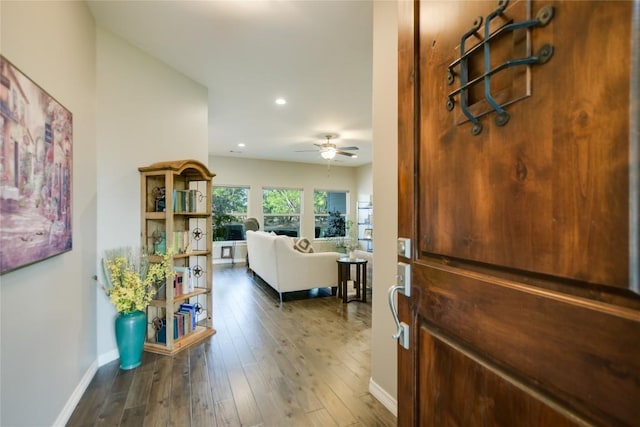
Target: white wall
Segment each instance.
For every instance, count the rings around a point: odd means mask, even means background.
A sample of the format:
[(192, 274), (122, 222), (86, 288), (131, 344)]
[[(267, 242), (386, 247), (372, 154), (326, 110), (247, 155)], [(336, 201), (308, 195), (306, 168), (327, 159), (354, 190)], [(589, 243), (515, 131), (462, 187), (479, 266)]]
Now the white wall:
[(396, 342), (390, 338), (396, 330), (389, 309), (387, 297), (387, 290), (396, 280), (397, 202), (397, 38), (397, 5), (395, 1), (376, 1), (374, 5), (373, 70), (373, 138), (374, 142), (373, 159), (374, 217), (373, 221), (375, 242), (374, 259), (375, 272), (373, 284), (372, 318), (372, 374), (370, 391), (391, 409), (395, 410), (397, 395), (397, 369)]
[[(107, 249), (122, 246), (140, 246), (140, 178), (138, 167), (161, 161), (184, 159), (196, 159), (207, 165), (208, 105), (208, 90), (105, 29), (98, 27), (96, 31), (97, 51), (97, 109), (98, 179), (97, 184), (98, 200), (98, 257)], [(117, 357), (114, 329), (115, 310), (103, 293), (99, 293), (97, 305), (97, 348), (101, 365)]]
[(78, 391), (78, 384), (91, 379), (96, 357), (95, 284), (92, 279), (95, 270), (96, 246), (95, 36), (93, 19), (84, 2), (52, 1), (35, 2), (3, 1), (0, 25), (2, 54), (73, 113), (73, 246), (72, 251), (0, 276), (0, 348), (0, 426), (43, 426), (61, 422), (60, 414), (71, 396)]

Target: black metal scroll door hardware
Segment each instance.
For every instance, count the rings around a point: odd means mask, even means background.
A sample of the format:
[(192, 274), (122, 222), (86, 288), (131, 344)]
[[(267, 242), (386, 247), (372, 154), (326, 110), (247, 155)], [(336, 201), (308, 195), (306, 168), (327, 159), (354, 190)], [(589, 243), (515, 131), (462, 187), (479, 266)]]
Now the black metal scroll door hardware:
[[(468, 99), (468, 91), (471, 86), (483, 82), (485, 99), (496, 113), (495, 122), (497, 126), (503, 126), (507, 124), (510, 118), (509, 114), (496, 102), (491, 93), (491, 76), (505, 69), (522, 65), (545, 64), (553, 55), (554, 49), (552, 45), (548, 44), (543, 45), (535, 55), (523, 58), (509, 60), (491, 69), (491, 55), (490, 42), (503, 34), (520, 29), (546, 26), (554, 16), (554, 10), (552, 6), (546, 6), (541, 8), (534, 19), (508, 24), (500, 28), (491, 35), (490, 28), (492, 20), (501, 15), (508, 5), (508, 0), (499, 0), (497, 8), (484, 19), (480, 15), (475, 19), (470, 30), (461, 37), (460, 48), (460, 57), (448, 66), (447, 83), (451, 86), (455, 81), (455, 67), (459, 66), (460, 87), (449, 93), (446, 105), (447, 111), (452, 111), (455, 106), (455, 97), (459, 95), (460, 99), (460, 107), (463, 113), (472, 123), (471, 133), (475, 136), (482, 132), (483, 127), (478, 118), (469, 110)], [(484, 74), (469, 81), (468, 68), (468, 57), (482, 47), (483, 48), (484, 58)], [(478, 32), (484, 22), (484, 36), (483, 41), (467, 51), (464, 46), (467, 39)]]

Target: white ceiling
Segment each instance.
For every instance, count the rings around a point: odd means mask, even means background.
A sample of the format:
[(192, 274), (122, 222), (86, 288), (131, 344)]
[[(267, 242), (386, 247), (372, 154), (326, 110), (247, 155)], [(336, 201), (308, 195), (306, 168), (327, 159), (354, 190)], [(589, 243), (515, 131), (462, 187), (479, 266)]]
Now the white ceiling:
[[(359, 146), (358, 158), (337, 157), (340, 166), (357, 166), (371, 162), (371, 139), (372, 33), (373, 5), (371, 0), (296, 0), (135, 1), (88, 1), (97, 23), (208, 88), (209, 94), (209, 153), (213, 155), (318, 163), (324, 163), (318, 152), (295, 152), (317, 148), (312, 144), (325, 142), (324, 134), (331, 133), (340, 135), (334, 142), (339, 146)], [(284, 97), (288, 103), (283, 106), (274, 104), (277, 97)], [(240, 142), (246, 144), (245, 148), (237, 147)]]

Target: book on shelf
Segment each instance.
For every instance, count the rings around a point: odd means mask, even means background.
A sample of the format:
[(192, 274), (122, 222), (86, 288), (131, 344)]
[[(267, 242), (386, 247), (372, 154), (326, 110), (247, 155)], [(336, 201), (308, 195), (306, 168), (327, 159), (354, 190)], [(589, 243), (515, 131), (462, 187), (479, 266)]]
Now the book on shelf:
[[(165, 320), (162, 327), (158, 330), (156, 338), (156, 341), (160, 343), (165, 343), (167, 342), (166, 337), (166, 333), (167, 329), (166, 326), (166, 322)], [(175, 340), (179, 338), (178, 333), (178, 320), (176, 316), (173, 316), (173, 329), (174, 327), (173, 335), (173, 339)]]
[(195, 330), (197, 322), (196, 310), (196, 306), (192, 304), (186, 304), (186, 303), (180, 305), (180, 311), (188, 311), (190, 314), (191, 325), (190, 323), (191, 330)]
[(198, 190), (194, 189), (184, 190), (173, 189), (173, 208), (174, 212), (181, 213), (192, 213), (197, 212), (198, 196)]
[(180, 277), (180, 284), (181, 286), (180, 291), (180, 295), (187, 294), (194, 291), (194, 278), (190, 267), (174, 267), (174, 271), (176, 272), (176, 276), (177, 278), (179, 273)]
[(177, 320), (176, 322), (177, 326), (177, 337), (180, 338), (183, 336), (184, 319), (181, 313), (174, 313), (174, 318), (178, 319)]
[(191, 244), (190, 239), (190, 231), (173, 231), (173, 254), (181, 254), (189, 252)]
[(209, 203), (208, 198), (204, 196), (207, 192), (207, 181), (189, 181), (189, 189), (193, 191), (194, 199), (194, 212), (206, 212), (208, 203)]
[(184, 277), (183, 272), (179, 270), (179, 266), (174, 268), (175, 272), (174, 281), (173, 285), (174, 297), (181, 296), (183, 293), (183, 283)]
[(177, 312), (177, 313), (183, 317), (182, 336), (188, 335), (189, 333), (193, 331), (192, 317), (192, 313), (186, 309), (182, 309)]
[[(174, 328), (173, 335), (175, 341), (187, 335), (196, 329), (195, 316), (195, 308), (191, 309), (183, 308), (181, 305), (181, 309), (173, 314), (173, 322)], [(157, 332), (156, 341), (160, 343), (166, 343), (166, 320)]]

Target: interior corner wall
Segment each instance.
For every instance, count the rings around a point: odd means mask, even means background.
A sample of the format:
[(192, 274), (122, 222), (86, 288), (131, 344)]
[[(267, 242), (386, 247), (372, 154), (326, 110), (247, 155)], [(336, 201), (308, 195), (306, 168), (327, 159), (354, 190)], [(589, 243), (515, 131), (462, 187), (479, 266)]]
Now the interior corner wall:
[(85, 2), (55, 1), (3, 1), (0, 25), (2, 54), (30, 78), (73, 113), (72, 228), (73, 250), (0, 276), (0, 426), (47, 426), (61, 423), (60, 416), (77, 387), (91, 370), (96, 358), (95, 285), (92, 279), (95, 269), (96, 243), (95, 42), (94, 22)]
[(357, 168), (356, 172), (357, 176), (357, 180), (358, 190), (357, 188), (358, 201), (372, 201), (373, 191), (373, 164), (371, 163)]
[(387, 290), (396, 280), (396, 267), (397, 257), (396, 250), (398, 214), (397, 209), (398, 187), (397, 172), (397, 105), (397, 1), (375, 1), (374, 6), (373, 68), (373, 143), (374, 235), (375, 241), (374, 260), (375, 272), (373, 286), (372, 317), (372, 382), (388, 399), (389, 406), (397, 404), (397, 343), (391, 337), (395, 331), (395, 325), (388, 306)]
[[(140, 178), (138, 167), (161, 161), (195, 159), (206, 165), (208, 160), (208, 89), (197, 83), (155, 58), (147, 54), (105, 29), (96, 27), (97, 61), (97, 167), (98, 211), (97, 218), (98, 258), (108, 249), (124, 246), (140, 247)], [(97, 294), (97, 348), (100, 365), (118, 357), (114, 333), (115, 310), (103, 293)]]

